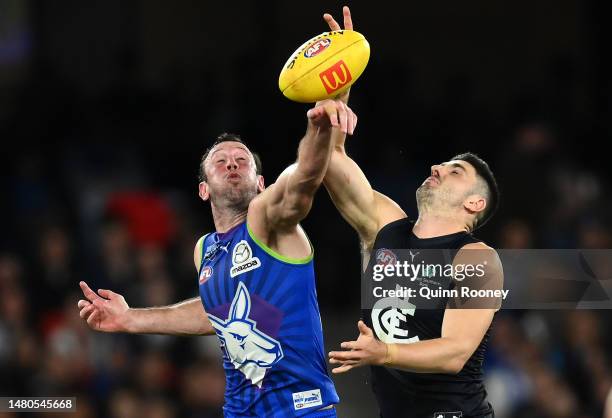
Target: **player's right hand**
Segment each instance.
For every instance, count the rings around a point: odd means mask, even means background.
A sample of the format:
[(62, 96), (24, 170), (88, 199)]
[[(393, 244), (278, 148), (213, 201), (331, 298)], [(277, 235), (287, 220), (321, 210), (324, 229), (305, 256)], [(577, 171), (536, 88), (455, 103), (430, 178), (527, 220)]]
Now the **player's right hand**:
[(79, 283), (86, 300), (79, 300), (77, 305), (80, 310), (80, 317), (86, 320), (89, 327), (97, 331), (106, 332), (124, 332), (128, 331), (129, 307), (123, 296), (109, 290), (99, 289), (97, 294), (83, 281)]

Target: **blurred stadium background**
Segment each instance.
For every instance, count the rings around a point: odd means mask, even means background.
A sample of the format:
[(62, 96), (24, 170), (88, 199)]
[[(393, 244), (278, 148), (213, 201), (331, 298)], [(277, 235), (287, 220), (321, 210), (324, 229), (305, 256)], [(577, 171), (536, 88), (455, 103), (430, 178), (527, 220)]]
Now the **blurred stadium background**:
[[(286, 101), (277, 89), (277, 76), (287, 57), (303, 40), (326, 29), (321, 15), (325, 10), (339, 16), (342, 2), (316, 0), (298, 4), (293, 2), (106, 1), (102, 2), (0, 0), (0, 121), (2, 189), (0, 249), (0, 396), (78, 396), (77, 418), (204, 418), (221, 416), (224, 382), (216, 339), (95, 334), (77, 317), (78, 280), (123, 293), (131, 306), (162, 305), (197, 295), (192, 249), (197, 238), (213, 228), (208, 207), (198, 199), (196, 175), (200, 156), (216, 135), (224, 131), (240, 133), (262, 157), (268, 184), (292, 161), (305, 126), (305, 106)], [(603, 144), (611, 139), (612, 96), (608, 40), (612, 34), (605, 2), (576, 0), (437, 2), (380, 2), (350, 2), (357, 30), (365, 34), (372, 46), (371, 64), (353, 90), (351, 104), (361, 119), (348, 148), (376, 188), (392, 196), (414, 217), (414, 190), (427, 175), (430, 166), (466, 149), (482, 155), (495, 171), (503, 193), (502, 209), (478, 235), (497, 248), (612, 248), (609, 160)], [(490, 395), (500, 418), (599, 418), (612, 381), (609, 311), (507, 311), (497, 314), (486, 365)], [(359, 250), (356, 236), (337, 214), (323, 189), (304, 225), (315, 246), (319, 296), (328, 349), (355, 335), (359, 309)], [(376, 417), (376, 410), (365, 369), (336, 378), (342, 417)]]

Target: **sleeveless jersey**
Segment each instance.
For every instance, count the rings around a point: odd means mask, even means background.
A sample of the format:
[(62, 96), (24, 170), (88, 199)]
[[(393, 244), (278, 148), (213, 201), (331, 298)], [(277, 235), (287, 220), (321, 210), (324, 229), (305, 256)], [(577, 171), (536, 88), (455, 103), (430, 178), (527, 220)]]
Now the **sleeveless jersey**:
[(212, 233), (205, 236), (202, 245), (202, 260), (199, 272), (199, 289), (201, 300), (218, 337), (223, 355), (226, 383), (224, 413), (226, 417), (280, 417), (323, 416), (327, 411), (313, 412), (340, 402), (327, 370), (321, 322), (316, 292), (312, 256), (301, 260), (289, 259), (278, 254), (256, 239), (245, 222), (224, 233)]
[[(382, 418), (413, 418), (490, 417), (493, 412), (489, 403), (483, 382), (482, 366), (490, 331), (489, 327), (479, 346), (458, 374), (413, 373), (391, 368), (375, 366), (371, 367), (372, 377), (372, 387), (378, 402)], [(427, 264), (446, 263), (451, 262), (459, 249), (467, 244), (480, 241), (467, 232), (461, 232), (443, 236), (424, 239), (419, 239), (412, 231), (413, 223), (406, 218), (391, 223), (382, 228), (377, 235), (366, 271), (366, 277), (371, 277), (374, 264), (379, 263), (382, 257), (395, 257), (392, 249), (410, 251), (409, 262), (414, 263), (420, 249)], [(444, 311), (448, 299), (440, 298), (438, 308), (418, 309), (402, 310), (396, 308), (363, 310), (364, 321), (372, 328), (379, 339), (395, 343), (412, 343), (417, 341), (440, 338)], [(435, 283), (434, 287), (440, 285), (448, 289), (453, 287), (453, 279), (445, 282)]]

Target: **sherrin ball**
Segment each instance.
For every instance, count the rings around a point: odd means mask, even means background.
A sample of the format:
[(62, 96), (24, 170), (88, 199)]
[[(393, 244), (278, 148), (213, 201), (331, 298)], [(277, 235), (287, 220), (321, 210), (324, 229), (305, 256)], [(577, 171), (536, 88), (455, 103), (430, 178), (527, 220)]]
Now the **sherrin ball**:
[(303, 44), (292, 54), (283, 67), (279, 77), (279, 88), (284, 95), (291, 100), (303, 103), (310, 103), (335, 97), (345, 92), (356, 81), (366, 68), (370, 54), (370, 45), (363, 35), (358, 32), (350, 30), (338, 30), (340, 31), (325, 32), (308, 40)]

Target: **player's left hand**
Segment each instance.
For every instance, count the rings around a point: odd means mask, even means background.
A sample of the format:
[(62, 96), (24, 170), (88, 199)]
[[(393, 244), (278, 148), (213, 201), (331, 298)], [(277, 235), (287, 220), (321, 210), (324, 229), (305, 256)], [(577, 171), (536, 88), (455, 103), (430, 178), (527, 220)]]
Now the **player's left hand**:
[(320, 128), (327, 128), (331, 127), (338, 128), (342, 133), (352, 135), (354, 132), (357, 122), (357, 117), (353, 111), (343, 102), (340, 100), (333, 100), (329, 99), (317, 103), (315, 107), (308, 110), (307, 115), (309, 122), (314, 126)]
[(334, 373), (341, 373), (346, 372), (356, 367), (360, 367), (366, 365), (382, 365), (387, 355), (387, 348), (386, 344), (376, 339), (371, 329), (365, 325), (363, 321), (358, 322), (359, 335), (356, 341), (342, 342), (340, 347), (347, 351), (333, 351), (329, 353), (330, 363), (341, 365), (331, 370)]

